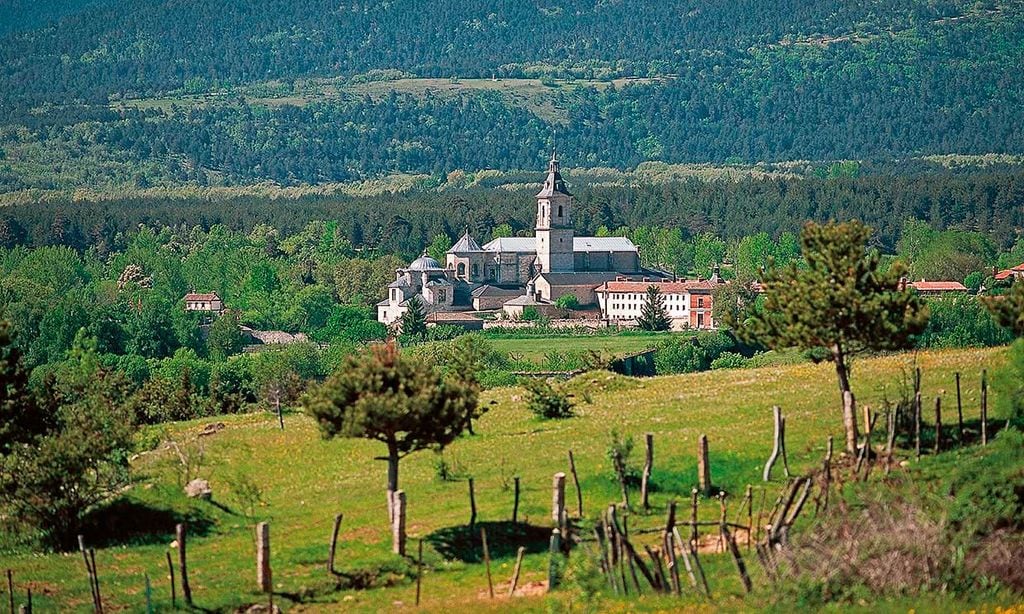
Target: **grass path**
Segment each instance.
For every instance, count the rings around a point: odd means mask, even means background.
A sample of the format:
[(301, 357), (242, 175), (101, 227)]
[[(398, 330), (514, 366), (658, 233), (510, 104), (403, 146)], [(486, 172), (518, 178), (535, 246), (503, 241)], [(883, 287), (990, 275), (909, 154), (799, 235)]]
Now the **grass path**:
[[(406, 564), (390, 554), (383, 489), (384, 466), (372, 458), (382, 453), (380, 444), (358, 440), (322, 441), (312, 421), (301, 415), (289, 415), (282, 433), (271, 415), (249, 415), (173, 425), (174, 437), (194, 436), (206, 423), (222, 421), (227, 427), (206, 438), (203, 477), (210, 479), (216, 502), (234, 513), (208, 503), (188, 501), (179, 491), (175, 456), (165, 451), (146, 455), (135, 462), (139, 482), (126, 496), (127, 513), (107, 517), (110, 532), (122, 534), (134, 524), (157, 524), (164, 533), (137, 538), (135, 545), (109, 545), (98, 548), (97, 559), (104, 596), (111, 609), (142, 610), (144, 572), (152, 579), (157, 610), (169, 608), (164, 554), (172, 537), (174, 515), (190, 515), (194, 527), (208, 527), (189, 541), (192, 592), (199, 607), (221, 610), (264, 600), (256, 593), (252, 522), (239, 513), (242, 507), (231, 491), (247, 478), (262, 483), (265, 503), (257, 507), (255, 517), (270, 522), (276, 599), (291, 611), (381, 611), (412, 603), (415, 585), (399, 576)], [(587, 389), (593, 403), (580, 405), (578, 417), (562, 421), (536, 421), (524, 408), (516, 388), (487, 393), (494, 406), (477, 424), (477, 436), (460, 439), (445, 454), (446, 461), (475, 478), (480, 522), (501, 523), (511, 514), (512, 494), (504, 488), (519, 474), (524, 487), (520, 516), (541, 528), (549, 526), (551, 474), (567, 470), (566, 451), (573, 448), (581, 476), (587, 516), (618, 497), (605, 453), (611, 428), (636, 437), (633, 464), (642, 464), (642, 433), (655, 433), (654, 514), (631, 518), (631, 526), (656, 526), (668, 499), (687, 495), (696, 478), (696, 440), (702, 432), (709, 435), (713, 481), (738, 497), (747, 483), (758, 485), (760, 467), (771, 449), (771, 405), (782, 405), (787, 418), (790, 465), (796, 473), (819, 463), (828, 434), (840, 436), (837, 389), (831, 364), (803, 364), (632, 380), (601, 374), (584, 376), (573, 385)], [(436, 455), (421, 451), (402, 461), (400, 480), (409, 500), (409, 534), (414, 539), (465, 525), (469, 517), (466, 481), (441, 482), (435, 476)], [(486, 591), (483, 566), (440, 556), (436, 545), (428, 545), (424, 597), (425, 611), (496, 611), (548, 609), (548, 597), (525, 597), (514, 602), (480, 600)], [(19, 586), (31, 585), (38, 611), (88, 611), (91, 600), (81, 558), (74, 554), (8, 554), (0, 556), (0, 569), (11, 567)], [(980, 371), (1003, 361), (1004, 349), (941, 351), (918, 354), (926, 399), (944, 393), (946, 407), (954, 407), (953, 372), (963, 372), (965, 415), (977, 416)], [(913, 369), (913, 355), (897, 355), (856, 361), (853, 384), (861, 403), (878, 406), (885, 397), (896, 398), (902, 372)], [(395, 587), (335, 591), (323, 570), (332, 519), (337, 512), (344, 512), (338, 566), (345, 570), (391, 568), (372, 580)], [(718, 606), (726, 610), (746, 606), (727, 560), (708, 556)], [(547, 577), (543, 544), (530, 543), (521, 583), (537, 582)], [(492, 543), (495, 582), (508, 582), (516, 544)], [(624, 607), (630, 610), (667, 606), (662, 600), (648, 598)], [(573, 511), (576, 497), (570, 482), (567, 498)], [(717, 514), (716, 504), (702, 508), (709, 518)]]

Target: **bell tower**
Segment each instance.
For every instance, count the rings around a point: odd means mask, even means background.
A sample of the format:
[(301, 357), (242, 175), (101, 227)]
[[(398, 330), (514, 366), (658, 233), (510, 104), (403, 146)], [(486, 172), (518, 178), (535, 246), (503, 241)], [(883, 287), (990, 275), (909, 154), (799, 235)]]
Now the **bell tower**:
[(559, 163), (553, 151), (547, 175), (541, 190), (536, 196), (537, 202), (537, 217), (535, 230), (537, 259), (541, 272), (574, 272), (574, 253), (573, 246), (574, 232), (571, 219), (572, 196), (569, 192), (559, 172)]

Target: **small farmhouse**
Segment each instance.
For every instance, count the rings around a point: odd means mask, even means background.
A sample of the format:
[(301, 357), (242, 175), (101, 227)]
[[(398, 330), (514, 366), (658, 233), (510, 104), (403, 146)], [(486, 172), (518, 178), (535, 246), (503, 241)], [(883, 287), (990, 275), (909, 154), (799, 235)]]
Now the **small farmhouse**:
[(215, 293), (189, 293), (184, 296), (185, 310), (189, 311), (220, 314), (224, 311), (223, 302), (219, 296)]
[(922, 279), (922, 280), (910, 282), (902, 280), (903, 284), (908, 285), (916, 291), (918, 295), (927, 296), (940, 296), (949, 294), (964, 293), (969, 289), (961, 283), (954, 281), (929, 281)]

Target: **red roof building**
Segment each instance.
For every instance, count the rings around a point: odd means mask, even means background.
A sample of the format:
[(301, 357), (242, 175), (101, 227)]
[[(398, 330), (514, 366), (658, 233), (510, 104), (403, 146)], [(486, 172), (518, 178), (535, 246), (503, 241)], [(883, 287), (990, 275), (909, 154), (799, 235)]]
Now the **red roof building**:
[(1015, 280), (1024, 277), (1024, 263), (1022, 263), (1009, 269), (1003, 270), (995, 274), (994, 278), (998, 281), (1004, 281), (1012, 278)]
[(632, 324), (636, 322), (646, 301), (646, 294), (649, 287), (654, 286), (660, 290), (663, 297), (665, 309), (673, 321), (673, 329), (679, 330), (690, 329), (710, 330), (717, 327), (712, 315), (713, 303), (712, 291), (725, 283), (717, 280), (651, 281), (608, 281), (599, 286), (595, 290), (603, 319), (610, 324)]

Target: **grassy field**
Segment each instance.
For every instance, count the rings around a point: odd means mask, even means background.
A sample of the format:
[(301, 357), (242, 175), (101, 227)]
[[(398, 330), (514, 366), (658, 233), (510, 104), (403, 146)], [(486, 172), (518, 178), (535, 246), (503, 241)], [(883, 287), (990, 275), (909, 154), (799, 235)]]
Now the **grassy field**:
[[(152, 580), (156, 610), (170, 608), (165, 558), (175, 521), (188, 517), (194, 532), (189, 542), (191, 586), (197, 607), (220, 611), (264, 600), (256, 591), (252, 524), (260, 520), (270, 522), (276, 602), (290, 611), (381, 611), (412, 604), (415, 592), (410, 563), (391, 555), (384, 499), (384, 466), (373, 458), (383, 452), (381, 444), (359, 440), (322, 441), (312, 420), (294, 413), (282, 432), (271, 415), (246, 415), (173, 425), (166, 431), (187, 451), (205, 447), (200, 475), (211, 480), (213, 503), (191, 501), (182, 496), (178, 455), (164, 448), (134, 460), (137, 482), (113, 511), (104, 514), (86, 539), (96, 544), (101, 587), (109, 609), (143, 610), (145, 573)], [(562, 421), (538, 421), (526, 411), (516, 388), (486, 393), (495, 406), (477, 423), (477, 435), (458, 440), (443, 456), (460, 475), (475, 477), (480, 523), (488, 529), (498, 594), (507, 584), (517, 546), (528, 546), (521, 584), (540, 583), (546, 576), (552, 473), (567, 470), (566, 451), (573, 449), (581, 477), (586, 517), (618, 498), (606, 452), (611, 429), (634, 436), (641, 447), (644, 432), (655, 434), (654, 513), (632, 515), (630, 527), (658, 526), (669, 498), (686, 497), (696, 480), (696, 441), (703, 432), (709, 437), (713, 482), (735, 496), (751, 483), (760, 497), (759, 471), (771, 448), (771, 405), (781, 405), (786, 415), (790, 467), (797, 473), (820, 463), (828, 435), (841, 435), (835, 377), (829, 364), (807, 364), (630, 380), (602, 373), (583, 375), (571, 385), (587, 390), (592, 403), (578, 406), (578, 417)], [(436, 454), (421, 451), (402, 461), (400, 480), (408, 496), (411, 549), (424, 537), (427, 571), (422, 588), (425, 611), (563, 611), (578, 594), (570, 588), (553, 594), (490, 601), (480, 553), (464, 528), (470, 514), (465, 480), (441, 481), (435, 475)], [(954, 371), (963, 372), (965, 415), (977, 415), (980, 371), (1002, 363), (1004, 349), (925, 352), (856, 361), (853, 385), (862, 403), (878, 407), (885, 398), (896, 399), (904, 374), (921, 365), (924, 396), (951, 395)], [(12, 568), (18, 587), (31, 586), (38, 611), (88, 611), (91, 596), (80, 556), (76, 554), (5, 554), (0, 557), (0, 569)], [(729, 561), (719, 554), (705, 557), (717, 609), (756, 609), (770, 604), (767, 589), (744, 600)], [(376, 587), (365, 590), (338, 589), (324, 570), (333, 515), (344, 512), (337, 566), (361, 583)], [(648, 596), (632, 603), (605, 603), (605, 609), (628, 611), (677, 607), (681, 602)], [(519, 516), (529, 527), (510, 527), (512, 475), (521, 476), (524, 492)], [(250, 480), (262, 485), (262, 500), (249, 518), (241, 492)], [(898, 609), (941, 610), (952, 606), (938, 597), (934, 603), (890, 604)], [(195, 438), (206, 424), (222, 421), (226, 427), (209, 437)], [(717, 503), (705, 502), (701, 513), (717, 519)], [(124, 536), (147, 525), (160, 528), (156, 534), (140, 531), (127, 540)], [(766, 586), (757, 565), (749, 560), (758, 586)], [(574, 513), (576, 493), (570, 482), (567, 498)], [(642, 450), (637, 450), (632, 463), (642, 464)], [(684, 604), (699, 605), (695, 597), (684, 597)], [(766, 486), (773, 497), (781, 484)]]

